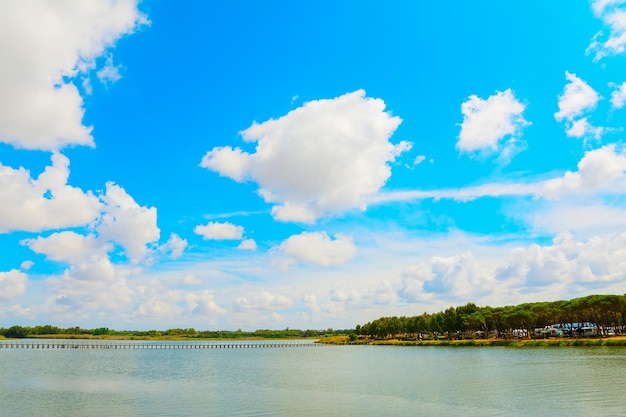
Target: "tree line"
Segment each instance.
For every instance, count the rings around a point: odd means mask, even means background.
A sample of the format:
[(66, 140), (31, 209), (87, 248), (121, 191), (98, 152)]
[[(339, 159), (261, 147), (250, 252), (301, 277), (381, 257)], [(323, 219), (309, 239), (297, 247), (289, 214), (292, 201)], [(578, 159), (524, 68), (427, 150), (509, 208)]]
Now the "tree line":
[(417, 337), (421, 334), (436, 335), (445, 335), (449, 338), (460, 336), (473, 337), (479, 332), (485, 336), (496, 333), (504, 337), (514, 337), (516, 329), (527, 329), (542, 328), (550, 325), (588, 322), (604, 327), (622, 328), (625, 324), (626, 316), (626, 295), (590, 295), (590, 296), (551, 302), (539, 302), (500, 307), (480, 307), (470, 302), (461, 306), (454, 307), (432, 314), (424, 313), (418, 316), (382, 317), (362, 325), (356, 325), (356, 334), (376, 338)]
[(353, 330), (335, 330), (331, 329), (321, 330), (313, 330), (287, 329), (279, 330), (261, 329), (253, 331), (243, 331), (239, 329), (235, 331), (223, 330), (206, 330), (198, 331), (193, 328), (173, 328), (165, 330), (115, 330), (104, 327), (89, 329), (78, 327), (61, 328), (53, 325), (21, 326), (15, 325), (8, 328), (0, 327), (0, 335), (9, 338), (18, 338), (61, 335), (78, 338), (96, 336), (159, 338), (190, 338), (213, 339), (230, 339), (253, 338), (272, 339), (317, 337), (327, 335), (346, 335)]

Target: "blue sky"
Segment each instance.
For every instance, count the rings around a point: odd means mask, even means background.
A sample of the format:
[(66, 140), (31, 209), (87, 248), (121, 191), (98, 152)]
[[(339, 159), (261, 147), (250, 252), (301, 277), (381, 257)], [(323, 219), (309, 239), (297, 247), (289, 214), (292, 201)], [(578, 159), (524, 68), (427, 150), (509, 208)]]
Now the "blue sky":
[(419, 314), (469, 302), (496, 306), (605, 293), (623, 294), (626, 281), (626, 152), (623, 127), (626, 114), (626, 1), (424, 2), (203, 2), (132, 1), (56, 2), (34, 1), (0, 4), (0, 219), (0, 326), (39, 324), (127, 329), (194, 327), (200, 329), (349, 328), (382, 316)]

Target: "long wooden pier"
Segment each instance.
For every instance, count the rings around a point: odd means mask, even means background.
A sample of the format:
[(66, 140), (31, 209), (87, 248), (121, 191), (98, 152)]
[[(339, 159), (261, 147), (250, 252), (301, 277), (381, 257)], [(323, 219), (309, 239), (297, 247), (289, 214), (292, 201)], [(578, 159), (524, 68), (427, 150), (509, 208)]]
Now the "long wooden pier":
[(44, 340), (31, 339), (27, 340), (8, 340), (0, 341), (0, 349), (239, 349), (262, 348), (285, 348), (325, 346), (326, 345), (312, 342), (266, 341), (250, 342), (252, 341), (232, 342), (208, 342), (174, 341), (162, 341), (158, 342), (148, 341), (108, 340), (80, 340), (82, 339), (70, 340), (66, 339), (60, 340)]

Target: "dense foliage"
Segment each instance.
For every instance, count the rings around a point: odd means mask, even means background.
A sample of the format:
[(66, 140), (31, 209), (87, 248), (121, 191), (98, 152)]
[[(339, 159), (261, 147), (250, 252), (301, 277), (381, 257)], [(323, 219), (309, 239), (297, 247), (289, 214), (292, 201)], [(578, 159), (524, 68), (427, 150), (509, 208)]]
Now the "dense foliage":
[(438, 313), (407, 317), (383, 317), (356, 328), (357, 334), (377, 338), (387, 338), (405, 335), (431, 334), (438, 335), (446, 334), (450, 339), (455, 335), (465, 335), (480, 332), (485, 335), (496, 332), (500, 335), (513, 337), (515, 329), (533, 329), (557, 324), (589, 322), (605, 327), (620, 327), (626, 325), (626, 295), (592, 295), (590, 296), (561, 301), (528, 303), (513, 306), (497, 307), (479, 307), (472, 303), (468, 303), (462, 306), (452, 307)]
[(321, 330), (305, 330), (295, 329), (273, 330), (263, 329), (252, 331), (244, 331), (240, 330), (232, 331), (223, 330), (215, 331), (208, 330), (198, 331), (193, 328), (174, 328), (166, 330), (129, 331), (125, 330), (112, 330), (106, 327), (101, 327), (93, 329), (84, 329), (79, 327), (61, 328), (49, 325), (29, 327), (16, 325), (9, 328), (0, 328), (0, 335), (9, 338), (18, 338), (43, 336), (66, 335), (72, 337), (83, 337), (98, 336), (150, 338), (187, 338), (220, 339), (259, 338), (268, 339), (317, 337), (327, 335), (348, 334), (352, 330), (335, 330), (331, 329)]

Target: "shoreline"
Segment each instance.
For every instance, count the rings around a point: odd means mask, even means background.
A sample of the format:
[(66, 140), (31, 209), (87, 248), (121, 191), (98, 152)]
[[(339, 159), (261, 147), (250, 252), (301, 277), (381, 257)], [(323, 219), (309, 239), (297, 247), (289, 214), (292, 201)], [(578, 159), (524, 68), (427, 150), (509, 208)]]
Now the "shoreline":
[(394, 346), (436, 346), (459, 347), (594, 347), (611, 346), (626, 347), (626, 335), (606, 338), (559, 338), (537, 339), (479, 339), (457, 340), (405, 340), (397, 339), (375, 340), (362, 340), (350, 341), (348, 337), (320, 338), (319, 343), (339, 345)]

